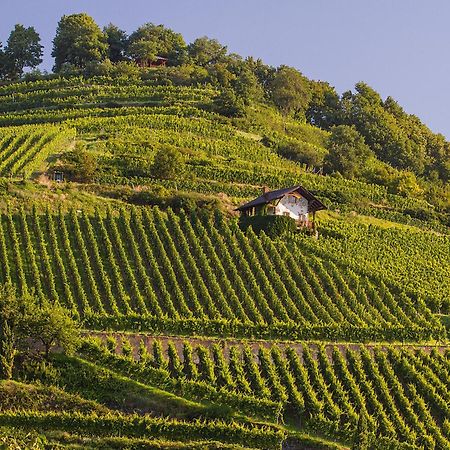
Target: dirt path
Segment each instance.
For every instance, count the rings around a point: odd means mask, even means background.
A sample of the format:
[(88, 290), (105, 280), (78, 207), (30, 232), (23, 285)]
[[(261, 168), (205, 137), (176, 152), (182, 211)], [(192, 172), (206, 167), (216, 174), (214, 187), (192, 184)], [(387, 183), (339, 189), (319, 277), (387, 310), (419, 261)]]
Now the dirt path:
[[(280, 349), (284, 349), (288, 347), (295, 348), (296, 352), (301, 356), (303, 351), (303, 346), (299, 342), (255, 340), (246, 340), (231, 338), (222, 339), (218, 338), (200, 337), (190, 337), (163, 335), (152, 335), (141, 333), (85, 331), (83, 335), (97, 337), (105, 341), (109, 335), (116, 338), (118, 345), (117, 351), (121, 352), (121, 341), (126, 337), (132, 346), (135, 358), (138, 358), (138, 350), (141, 341), (144, 341), (147, 348), (150, 352), (154, 340), (160, 341), (164, 351), (166, 350), (169, 342), (173, 342), (182, 358), (182, 350), (184, 342), (189, 341), (193, 348), (200, 345), (210, 348), (213, 344), (217, 344), (224, 350), (224, 355), (228, 357), (230, 347), (234, 346), (243, 347), (246, 343), (256, 355), (260, 347), (271, 348), (275, 343)], [(450, 350), (450, 344), (433, 344), (371, 343), (367, 344), (353, 343), (343, 343), (323, 342), (328, 355), (331, 356), (332, 351), (336, 346), (344, 355), (347, 348), (358, 352), (363, 345), (371, 351), (375, 349), (385, 350), (393, 346), (399, 349), (422, 350), (429, 354), (432, 350), (436, 350), (442, 354), (447, 350)], [(307, 344), (313, 352), (314, 357), (317, 353), (317, 342), (307, 342)]]

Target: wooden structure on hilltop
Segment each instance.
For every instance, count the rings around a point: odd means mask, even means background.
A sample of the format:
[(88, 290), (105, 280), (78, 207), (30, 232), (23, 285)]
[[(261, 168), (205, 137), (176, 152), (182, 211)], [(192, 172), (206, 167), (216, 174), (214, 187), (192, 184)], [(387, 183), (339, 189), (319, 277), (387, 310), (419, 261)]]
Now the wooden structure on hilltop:
[(137, 64), (141, 67), (145, 68), (146, 67), (163, 67), (167, 66), (169, 60), (167, 58), (159, 56), (156, 56), (155, 60), (143, 59), (136, 59), (136, 64)]

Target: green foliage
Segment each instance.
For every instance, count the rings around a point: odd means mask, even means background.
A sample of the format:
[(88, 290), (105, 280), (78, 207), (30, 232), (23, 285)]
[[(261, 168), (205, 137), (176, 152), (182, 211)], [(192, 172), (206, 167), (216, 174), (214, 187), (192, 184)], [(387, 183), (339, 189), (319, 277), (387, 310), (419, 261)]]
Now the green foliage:
[(58, 72), (68, 65), (77, 68), (84, 68), (88, 63), (102, 61), (107, 56), (108, 46), (105, 35), (94, 21), (94, 19), (85, 13), (78, 14), (66, 15), (60, 19), (53, 42), (53, 48), (52, 55), (55, 59), (54, 71)]
[(358, 422), (357, 427), (355, 434), (355, 438), (352, 446), (352, 450), (370, 450), (370, 434), (367, 422), (367, 418), (364, 412), (360, 415)]
[(15, 358), (24, 337), (24, 329), (30, 316), (30, 312), (32, 308), (32, 299), (26, 295), (20, 296), (10, 284), (5, 284), (0, 286), (0, 379), (12, 379)]
[(186, 57), (186, 45), (182, 36), (167, 28), (162, 25), (155, 25), (151, 23), (146, 23), (131, 34), (128, 40), (128, 47), (127, 51), (129, 55), (137, 60), (139, 64), (146, 65), (156, 60), (156, 56), (168, 58), (169, 62), (174, 65), (182, 64)]
[(112, 336), (108, 336), (106, 340), (106, 347), (108, 350), (110, 352), (114, 354), (116, 351), (117, 346), (117, 342), (115, 338)]
[(131, 345), (129, 340), (123, 337), (121, 345), (121, 350), (123, 355), (128, 358), (133, 357), (133, 349)]
[(97, 174), (98, 169), (97, 160), (95, 156), (87, 150), (83, 144), (77, 143), (74, 150), (64, 153), (62, 159), (62, 164), (59, 168), (64, 171), (67, 177), (72, 180), (82, 182), (89, 182), (93, 181)]
[(277, 147), (277, 150), (280, 155), (290, 160), (312, 167), (322, 167), (324, 160), (324, 155), (318, 151), (317, 147), (316, 147), (304, 142), (295, 141), (291, 140), (284, 143), (280, 143)]
[(245, 115), (245, 106), (243, 100), (238, 97), (232, 89), (224, 89), (219, 95), (214, 98), (213, 110), (220, 114), (224, 115), (228, 117), (241, 117)]
[[(341, 245), (332, 226), (321, 225), (322, 238), (318, 241), (295, 234), (275, 235), (275, 242), (262, 233), (259, 237), (249, 229), (245, 235), (235, 223), (223, 219), (215, 225), (194, 210), (189, 217), (181, 210), (179, 215), (131, 207), (131, 211), (109, 212), (105, 218), (99, 213), (93, 216), (76, 212), (28, 216), (24, 214), (2, 216), (0, 222), (0, 252), (7, 255), (0, 273), (2, 283), (10, 279), (20, 291), (26, 293), (34, 287), (41, 298), (52, 298), (85, 321), (85, 327), (119, 330), (138, 330), (182, 334), (201, 330), (205, 335), (274, 336), (301, 339), (412, 340), (443, 336), (444, 329), (426, 306), (447, 308), (449, 302), (436, 299), (418, 286), (407, 285), (407, 292), (394, 280), (404, 272), (401, 266), (392, 274), (357, 258), (340, 255)], [(360, 239), (370, 254), (386, 245), (382, 240), (368, 245), (357, 233), (371, 234), (355, 226), (355, 239)], [(436, 266), (436, 279), (423, 281), (424, 286), (434, 286), (445, 272), (443, 254)], [(395, 236), (391, 231), (380, 236), (391, 246)], [(396, 257), (378, 260), (395, 266), (399, 264)], [(421, 271), (420, 258), (411, 259)], [(433, 235), (441, 248), (440, 238)]]
[(298, 114), (301, 118), (309, 104), (311, 94), (307, 79), (299, 72), (295, 69), (287, 66), (280, 66), (277, 70), (270, 84), (271, 99), (284, 115), (288, 115), (293, 113)]
[(325, 169), (329, 172), (337, 171), (348, 178), (354, 178), (361, 174), (366, 166), (368, 160), (371, 156), (371, 152), (369, 148), (365, 143), (363, 137), (357, 132), (355, 128), (344, 125), (340, 125), (332, 128), (328, 146), (329, 153), (325, 158)]
[(0, 65), (0, 75), (14, 79), (20, 78), (23, 74), (25, 68), (35, 69), (42, 61), (43, 48), (40, 42), (40, 37), (33, 27), (26, 28), (18, 23), (10, 34), (3, 55), (5, 65)]
[(124, 59), (127, 46), (127, 40), (128, 38), (126, 32), (122, 30), (114, 24), (111, 23), (103, 28), (103, 32), (106, 36), (108, 47), (108, 57), (111, 62), (114, 63), (121, 61)]
[(334, 125), (340, 123), (342, 119), (341, 115), (340, 98), (335, 89), (326, 82), (313, 82), (310, 83), (312, 95), (308, 108), (305, 114), (307, 121), (315, 126), (328, 130)]
[(57, 304), (51, 304), (46, 302), (34, 309), (33, 313), (28, 317), (24, 326), (26, 338), (31, 339), (32, 344), (42, 344), (46, 358), (48, 359), (51, 350), (56, 347), (63, 350), (67, 354), (73, 353), (79, 345), (80, 335), (78, 326), (68, 313), (67, 309)]
[(184, 164), (184, 160), (183, 156), (180, 151), (173, 147), (169, 146), (164, 146), (159, 149), (155, 156), (154, 161), (150, 169), (150, 171), (154, 177), (165, 179), (175, 179), (179, 177), (183, 172)]
[(296, 231), (296, 224), (294, 219), (286, 216), (264, 215), (257, 215), (255, 216), (242, 216), (239, 220), (239, 225), (244, 231), (251, 226), (256, 234), (263, 232), (273, 238), (279, 237)]
[(211, 64), (215, 64), (223, 61), (227, 53), (227, 47), (221, 44), (215, 39), (210, 39), (205, 36), (204, 37), (198, 38), (192, 43), (188, 45), (187, 49), (189, 57), (191, 58), (194, 64), (202, 66), (206, 66)]

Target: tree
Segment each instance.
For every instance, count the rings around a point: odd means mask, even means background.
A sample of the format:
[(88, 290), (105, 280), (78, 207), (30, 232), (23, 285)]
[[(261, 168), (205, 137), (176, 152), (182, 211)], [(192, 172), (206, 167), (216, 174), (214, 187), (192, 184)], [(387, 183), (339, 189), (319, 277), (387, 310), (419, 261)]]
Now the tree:
[(127, 43), (127, 33), (111, 23), (103, 28), (103, 32), (106, 37), (106, 39), (108, 46), (108, 57), (110, 61), (114, 63), (120, 61), (124, 60)]
[(230, 79), (230, 84), (236, 95), (243, 101), (245, 105), (249, 105), (251, 101), (258, 101), (263, 97), (264, 93), (263, 89), (251, 66), (248, 62), (243, 60), (240, 58), (233, 58), (231, 54), (227, 65), (227, 70), (231, 72), (234, 76)]
[(303, 114), (309, 103), (311, 96), (310, 87), (309, 89), (308, 81), (300, 72), (293, 68), (286, 66), (280, 66), (277, 70), (270, 84), (271, 97), (274, 103), (285, 116), (294, 113)]
[(423, 189), (419, 185), (415, 176), (414, 173), (407, 171), (396, 171), (396, 175), (390, 183), (389, 186), (390, 190), (395, 193), (406, 197), (410, 196), (415, 197), (419, 197), (424, 193)]
[(168, 58), (170, 64), (174, 65), (178, 65), (184, 62), (186, 58), (186, 44), (181, 34), (175, 32), (161, 25), (155, 25), (151, 23), (146, 23), (130, 35), (127, 53), (133, 58), (143, 65), (147, 65), (155, 60), (156, 56)]
[(360, 82), (355, 85), (356, 93), (344, 93), (341, 100), (344, 122), (355, 126), (359, 133), (364, 137), (365, 141), (378, 158), (398, 169), (411, 170), (418, 174), (423, 174), (427, 161), (426, 139), (422, 138), (425, 133), (424, 127), (416, 117), (407, 115), (393, 99), (389, 98), (383, 103), (380, 95), (365, 83)]
[(215, 39), (211, 39), (205, 36), (198, 38), (187, 47), (188, 55), (193, 61), (196, 65), (205, 66), (223, 61), (227, 53), (227, 47), (222, 45), (219, 41)]
[(151, 167), (151, 171), (152, 175), (158, 178), (168, 179), (172, 179), (177, 177), (183, 170), (184, 166), (184, 160), (182, 155), (179, 150), (174, 147), (170, 146), (162, 146), (157, 152), (153, 163)]
[(325, 82), (312, 82), (311, 87), (312, 97), (305, 114), (307, 121), (313, 125), (327, 130), (331, 128), (332, 126), (342, 124), (342, 115), (339, 95), (337, 93), (334, 88)]
[(65, 153), (63, 157), (61, 170), (65, 171), (69, 177), (75, 181), (84, 182), (89, 182), (93, 181), (98, 169), (97, 161), (94, 155), (88, 152), (83, 144), (77, 143), (73, 151)]
[(243, 100), (237, 96), (233, 90), (228, 88), (229, 89), (223, 89), (222, 92), (213, 99), (213, 105), (215, 112), (224, 115), (228, 117), (241, 117), (245, 115), (245, 105)]
[(276, 70), (274, 67), (264, 64), (261, 59), (255, 59), (251, 57), (247, 57), (245, 61), (247, 66), (254, 74), (258, 80), (259, 83), (262, 87), (265, 92), (270, 91), (270, 84), (272, 83)]
[(82, 14), (64, 15), (59, 22), (53, 42), (53, 48), (52, 55), (55, 59), (54, 71), (58, 73), (65, 64), (71, 65), (77, 68), (84, 68), (88, 62), (102, 61), (107, 55), (108, 49), (107, 38), (95, 22), (93, 18), (83, 12)]
[(158, 46), (156, 42), (143, 39), (139, 39), (134, 41), (129, 44), (128, 49), (128, 53), (139, 65), (146, 66), (155, 61), (158, 55)]
[(281, 155), (286, 158), (300, 163), (301, 164), (305, 164), (311, 167), (321, 167), (323, 164), (323, 155), (321, 152), (317, 151), (316, 147), (304, 142), (291, 140), (291, 141), (280, 143), (277, 148), (277, 152)]
[(42, 302), (30, 295), (18, 295), (15, 289), (10, 284), (0, 285), (0, 379), (11, 379), (16, 356), (21, 350), (36, 351), (36, 343), (41, 343), (44, 347), (45, 356), (48, 358), (50, 350), (56, 346), (60, 347), (66, 352), (72, 352), (79, 343), (79, 331), (76, 322), (72, 319), (64, 308), (58, 304), (51, 304), (46, 301)]
[(365, 144), (364, 139), (357, 131), (354, 126), (340, 125), (332, 128), (328, 144), (329, 153), (325, 156), (325, 170), (328, 172), (339, 172), (343, 175), (349, 178), (353, 178), (361, 174), (369, 157), (373, 155), (369, 147)]
[(66, 310), (60, 304), (51, 304), (45, 301), (41, 306), (34, 308), (33, 312), (27, 319), (25, 326), (25, 332), (28, 339), (33, 343), (39, 343), (43, 345), (45, 358), (48, 359), (51, 350), (56, 347), (62, 348), (65, 353), (72, 353), (78, 346), (80, 339), (79, 328), (75, 321), (71, 318)]
[(40, 43), (40, 36), (33, 27), (26, 28), (22, 25), (16, 24), (14, 29), (10, 34), (5, 48), (4, 55), (9, 66), (10, 76), (13, 78), (18, 78), (22, 76), (25, 68), (35, 68), (42, 63), (43, 47)]
[(26, 296), (18, 296), (14, 288), (10, 284), (0, 285), (0, 379), (11, 379), (13, 370), (15, 357), (18, 352), (19, 343), (22, 335), (24, 326), (28, 317), (32, 302), (30, 297)]
[(7, 76), (7, 72), (6, 63), (7, 63), (5, 54), (3, 49), (3, 45), (1, 41), (0, 43), (0, 79), (2, 79), (6, 77)]

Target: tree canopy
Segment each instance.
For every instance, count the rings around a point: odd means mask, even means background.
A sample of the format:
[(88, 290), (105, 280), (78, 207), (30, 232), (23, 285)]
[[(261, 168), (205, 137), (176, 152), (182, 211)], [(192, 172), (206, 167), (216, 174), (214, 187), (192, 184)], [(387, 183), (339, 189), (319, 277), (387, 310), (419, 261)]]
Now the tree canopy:
[(169, 59), (169, 63), (175, 65), (180, 64), (186, 60), (187, 47), (182, 35), (171, 30), (161, 25), (155, 25), (151, 23), (145, 23), (129, 36), (128, 54), (142, 64), (148, 64), (154, 61), (157, 55)]
[(193, 63), (201, 66), (205, 66), (223, 61), (227, 53), (227, 47), (222, 45), (218, 40), (209, 38), (205, 36), (197, 39), (187, 47), (189, 57), (192, 59)]
[(105, 34), (108, 47), (108, 57), (110, 61), (114, 63), (124, 60), (127, 48), (128, 38), (126, 32), (122, 30), (114, 24), (111, 23), (103, 28), (103, 33)]
[(15, 80), (22, 76), (25, 68), (35, 69), (42, 61), (43, 47), (40, 43), (40, 36), (32, 26), (27, 28), (20, 24), (16, 24), (9, 36), (6, 47), (2, 50), (2, 45), (0, 42), (0, 78)]
[(23, 25), (17, 24), (11, 32), (6, 45), (4, 53), (12, 77), (17, 78), (21, 77), (24, 71), (24, 68), (34, 68), (42, 63), (43, 47), (40, 43), (41, 40), (39, 35), (33, 27), (25, 28)]
[(340, 125), (332, 128), (328, 146), (329, 153), (325, 158), (325, 169), (329, 172), (338, 172), (349, 178), (353, 178), (361, 174), (369, 157), (373, 155), (370, 149), (365, 143), (363, 138), (354, 127), (344, 125)]
[(53, 48), (52, 55), (55, 59), (54, 71), (59, 72), (64, 65), (68, 64), (77, 68), (84, 68), (88, 63), (101, 61), (107, 56), (108, 48), (107, 38), (91, 16), (81, 12), (80, 14), (66, 15), (62, 17), (58, 24), (55, 37), (53, 41)]
[(78, 344), (79, 340), (79, 330), (74, 320), (67, 314), (67, 310), (58, 304), (51, 304), (45, 301), (42, 305), (35, 309), (25, 323), (25, 336), (33, 342), (41, 344), (44, 350), (44, 356), (48, 359), (51, 349), (57, 346), (61, 347), (66, 353), (72, 353)]
[(43, 345), (45, 356), (48, 357), (51, 349), (57, 345), (67, 352), (72, 352), (79, 343), (79, 334), (78, 327), (66, 310), (58, 304), (51, 304), (46, 300), (39, 299), (27, 293), (19, 295), (10, 284), (0, 285), (0, 379), (8, 379), (12, 377), (16, 356), (21, 351), (32, 353), (39, 352), (39, 344)]
[(274, 103), (280, 110), (283, 114), (288, 115), (294, 113), (303, 113), (308, 106), (311, 96), (311, 94), (307, 79), (298, 71), (292, 67), (284, 66), (280, 66), (274, 75), (270, 84), (271, 96)]
[(182, 155), (179, 150), (174, 147), (166, 145), (157, 150), (154, 161), (151, 167), (151, 171), (152, 175), (158, 178), (167, 179), (173, 179), (182, 173), (184, 165), (184, 160)]

